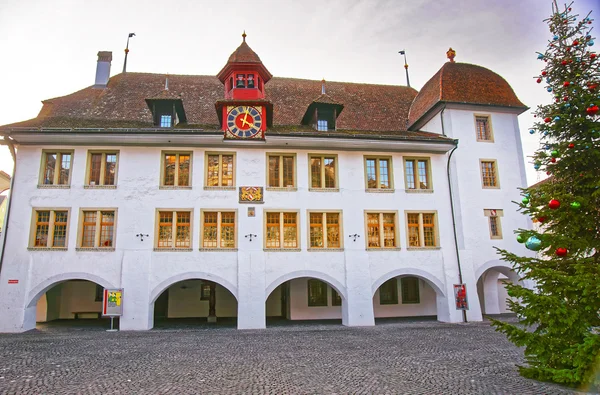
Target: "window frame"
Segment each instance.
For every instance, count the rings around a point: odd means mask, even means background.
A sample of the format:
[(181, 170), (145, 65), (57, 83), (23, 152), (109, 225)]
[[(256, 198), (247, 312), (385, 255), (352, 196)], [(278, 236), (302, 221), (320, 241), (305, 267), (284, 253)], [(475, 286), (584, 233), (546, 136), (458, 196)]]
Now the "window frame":
[[(405, 223), (406, 225), (405, 230), (406, 234), (407, 250), (415, 250), (440, 249), (440, 237), (438, 219), (438, 214), (437, 210), (405, 210)], [(425, 246), (424, 228), (423, 219), (423, 214), (433, 214), (433, 220), (434, 238), (435, 246)], [(409, 214), (419, 214), (418, 222), (419, 236), (419, 242), (420, 246), (410, 246), (410, 238), (409, 223), (408, 218)]]
[[(271, 252), (274, 251), (301, 251), (301, 235), (300, 210), (290, 209), (265, 209), (263, 212), (263, 250)], [(288, 247), (283, 247), (285, 241), (284, 236), (284, 213), (292, 213), (296, 214), (296, 243), (297, 247), (290, 248)], [(279, 247), (268, 247), (267, 244), (268, 240), (267, 235), (268, 222), (267, 224), (268, 214), (275, 214), (275, 213), (279, 214)]]
[[(338, 154), (322, 154), (308, 153), (308, 177), (309, 191), (326, 192), (339, 192), (339, 161)], [(325, 185), (325, 169), (323, 164), (324, 158), (330, 158), (333, 157), (335, 164), (335, 187), (312, 187), (312, 169), (311, 162), (312, 158), (320, 158), (322, 162), (321, 167), (321, 185)]]
[[(120, 150), (88, 150), (87, 156), (84, 185), (84, 189), (116, 189), (118, 181), (118, 170), (120, 158)], [(91, 162), (92, 154), (101, 154), (102, 156), (100, 171), (100, 184), (96, 185), (90, 185), (90, 180), (91, 176), (90, 172), (92, 163)], [(114, 180), (114, 184), (108, 185), (105, 184), (106, 160), (106, 156), (113, 153), (116, 155), (115, 170)]]
[[(38, 182), (38, 188), (59, 189), (68, 189), (71, 185), (72, 175), (74, 167), (74, 149), (42, 149), (41, 154), (41, 159), (39, 175)], [(48, 154), (61, 154), (61, 160), (56, 162), (54, 168), (53, 180), (52, 184), (45, 184), (44, 181), (45, 177), (44, 177), (46, 166), (46, 159)], [(66, 184), (59, 184), (57, 183), (60, 178), (60, 167), (57, 172), (57, 167), (62, 161), (62, 154), (70, 154), (71, 156), (68, 180)]]
[[(211, 292), (211, 285), (206, 283), (201, 283), (200, 288), (200, 300), (203, 301), (208, 301), (210, 300)], [(207, 287), (208, 289), (208, 295), (206, 296), (205, 297), (204, 292)]]
[[(394, 184), (393, 167), (393, 160), (392, 156), (374, 155), (363, 155), (364, 172), (365, 190), (367, 192), (374, 192), (393, 193), (395, 190)], [(372, 159), (376, 161), (376, 165), (375, 169), (376, 175), (376, 182), (377, 186), (374, 188), (369, 188), (368, 184), (368, 180), (367, 161)], [(380, 160), (388, 160), (388, 176), (389, 188), (381, 188), (379, 180), (381, 175), (380, 172)]]
[[(79, 209), (77, 237), (77, 244), (76, 251), (114, 251), (116, 247), (117, 224), (118, 208), (114, 207), (110, 208), (87, 207), (83, 207)], [(101, 233), (102, 227), (102, 212), (107, 212), (112, 211), (114, 215), (113, 224), (113, 232), (112, 245), (109, 247), (104, 247), (100, 246)], [(84, 221), (85, 219), (84, 212), (96, 212), (95, 241), (93, 247), (82, 246), (83, 241)]]
[[(342, 306), (343, 302), (343, 299), (341, 295), (337, 290), (330, 286), (331, 292), (331, 306), (333, 307), (338, 306)], [(339, 299), (339, 304), (338, 302)]]
[[(315, 209), (313, 210), (306, 210), (307, 220), (307, 251), (344, 251), (343, 218), (343, 210), (321, 210)], [(327, 225), (326, 221), (327, 217), (327, 214), (339, 214), (338, 230), (339, 228), (340, 247), (327, 247)], [(322, 214), (322, 223), (323, 239), (324, 243), (323, 247), (315, 247), (311, 246), (311, 239), (310, 235), (311, 227), (311, 214)]]
[[(52, 207), (48, 208), (42, 207), (34, 207), (32, 210), (28, 250), (64, 251), (68, 251), (68, 245), (71, 217), (71, 207)], [(65, 234), (65, 245), (56, 247), (54, 246), (48, 246), (51, 240), (54, 245), (55, 220), (56, 212), (67, 212), (67, 218)], [(35, 243), (37, 231), (37, 212), (47, 211), (50, 212), (49, 216), (47, 241), (46, 246), (36, 246)]]
[[(401, 250), (399, 222), (399, 215), (397, 210), (364, 210), (364, 223), (365, 247), (367, 251), (396, 250)], [(385, 247), (385, 232), (383, 218), (383, 214), (394, 214), (394, 223), (395, 231), (394, 233), (395, 247)], [(369, 247), (369, 232), (368, 215), (370, 214), (378, 214), (378, 225), (379, 239), (380, 247)]]
[(96, 286), (95, 293), (95, 302), (103, 302), (104, 287), (101, 285), (96, 283), (95, 286)]
[[(236, 190), (237, 157), (235, 151), (206, 151), (204, 157), (204, 190)], [(209, 186), (208, 183), (209, 178), (208, 175), (209, 168), (208, 165), (209, 156), (214, 156), (219, 155), (219, 186)], [(225, 155), (231, 155), (232, 157), (233, 168), (232, 171), (232, 186), (222, 186), (222, 178), (223, 174), (222, 171), (223, 167), (222, 162), (222, 157)]]
[[(160, 173), (160, 180), (159, 189), (192, 189), (192, 185), (193, 159), (193, 151), (164, 150), (162, 150), (160, 164), (161, 162)], [(180, 155), (189, 155), (189, 168), (188, 185), (179, 186), (179, 159)], [(174, 185), (165, 185), (165, 164), (167, 155), (176, 155), (176, 162), (174, 178)]]
[[(200, 217), (199, 250), (207, 252), (216, 251), (238, 251), (238, 240), (239, 236), (238, 229), (239, 218), (237, 209), (226, 208), (206, 208), (200, 210)], [(216, 241), (217, 245), (216, 247), (205, 247), (204, 243), (205, 213), (210, 213), (217, 212), (217, 237)], [(234, 213), (234, 247), (221, 247), (222, 221), (222, 213)]]
[[(494, 143), (494, 134), (493, 132), (491, 114), (475, 113), (472, 115), (474, 116), (474, 120), (476, 140), (477, 142), (481, 142)], [(489, 135), (489, 139), (482, 139), (479, 137), (479, 133), (477, 123), (478, 118), (486, 118), (487, 120), (487, 128)]]
[[(388, 305), (398, 305), (399, 303), (399, 299), (398, 284), (397, 277), (393, 277), (382, 283), (378, 289), (379, 297), (379, 305), (383, 306)], [(385, 300), (385, 302), (382, 298), (382, 296), (381, 289), (384, 285), (392, 283), (395, 285), (392, 289), (392, 298), (389, 300)]]
[[(501, 221), (500, 217), (503, 217), (503, 209), (484, 209), (484, 214), (488, 219), (488, 230), (490, 235), (490, 239), (503, 239), (503, 235)], [(497, 235), (494, 235), (492, 231), (492, 218), (496, 218)], [(492, 211), (496, 211), (496, 215), (492, 215)]]
[[(266, 184), (266, 190), (271, 191), (297, 191), (298, 187), (297, 170), (297, 157), (296, 153), (270, 152), (266, 152)], [(282, 161), (284, 157), (293, 157), (293, 186), (289, 187), (287, 186), (283, 186), (283, 180)], [(279, 184), (282, 186), (275, 187), (269, 186), (270, 168), (269, 163), (270, 157), (279, 157), (280, 165), (279, 174)]]
[[(177, 251), (186, 252), (193, 251), (193, 247), (194, 239), (193, 235), (194, 213), (194, 208), (155, 208), (154, 249), (155, 252), (164, 251)], [(190, 236), (189, 235), (190, 243), (189, 247), (176, 247), (177, 228), (178, 224), (176, 217), (179, 212), (186, 212), (190, 214), (189, 230)], [(173, 239), (171, 247), (159, 247), (160, 233), (160, 212), (171, 212), (174, 219), (171, 226)]]
[[(432, 170), (431, 161), (431, 157), (407, 156), (402, 158), (403, 159), (405, 190), (406, 193), (433, 193)], [(418, 161), (425, 161), (427, 166), (426, 176), (429, 187), (427, 188), (421, 188), (420, 183), (418, 179)], [(413, 181), (415, 185), (415, 189), (408, 188), (409, 182), (407, 171), (407, 161), (413, 161), (414, 177)]]
[[(405, 277), (401, 277), (400, 282), (402, 304), (420, 304), (420, 290), (421, 282), (419, 278), (418, 277), (410, 276), (403, 276)], [(412, 300), (406, 300), (404, 296), (405, 282), (409, 280), (413, 281), (413, 278), (416, 282), (416, 294), (417, 296), (416, 301)]]
[[(500, 180), (499, 173), (498, 164), (496, 159), (479, 159), (479, 164), (481, 185), (483, 189), (500, 189)], [(497, 185), (491, 186), (486, 186), (484, 180), (483, 162), (484, 163), (493, 163), (493, 167), (495, 183)]]
[[(327, 283), (319, 279), (311, 278), (307, 278), (307, 307), (328, 307), (328, 301), (329, 291), (328, 293), (329, 286)], [(313, 283), (317, 282), (321, 283), (321, 285), (325, 290), (324, 295), (320, 301), (311, 303), (310, 292), (311, 286), (311, 282)]]

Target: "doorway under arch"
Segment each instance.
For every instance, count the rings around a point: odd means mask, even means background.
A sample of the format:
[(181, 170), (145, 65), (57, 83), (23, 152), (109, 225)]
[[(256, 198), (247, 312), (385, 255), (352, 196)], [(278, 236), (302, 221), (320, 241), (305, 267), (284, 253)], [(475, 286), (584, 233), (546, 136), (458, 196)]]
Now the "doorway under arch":
[(236, 296), (226, 287), (214, 281), (198, 278), (190, 278), (173, 283), (164, 289), (152, 303), (153, 321), (154, 328), (193, 327), (233, 327), (237, 326), (238, 305)]
[(509, 301), (511, 299), (506, 290), (505, 283), (508, 282), (515, 284), (520, 281), (519, 275), (510, 268), (503, 266), (492, 266), (487, 268), (480, 275), (477, 282), (477, 291), (482, 313), (488, 315), (506, 314), (512, 313), (509, 308)]

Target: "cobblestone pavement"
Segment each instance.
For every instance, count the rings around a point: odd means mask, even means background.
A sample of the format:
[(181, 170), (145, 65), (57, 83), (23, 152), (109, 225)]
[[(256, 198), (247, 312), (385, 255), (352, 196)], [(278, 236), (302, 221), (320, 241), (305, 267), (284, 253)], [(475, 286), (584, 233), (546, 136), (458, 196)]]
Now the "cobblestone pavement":
[(22, 334), (0, 334), (0, 394), (195, 394), (199, 393), (240, 394), (509, 394), (565, 394), (574, 392), (565, 388), (520, 377), (514, 364), (522, 362), (522, 353), (486, 323), (445, 324), (434, 321), (392, 322), (388, 321), (374, 327), (354, 328), (319, 323), (310, 325), (281, 325), (263, 330), (241, 331), (230, 327), (210, 328), (202, 326), (191, 329), (185, 326), (142, 332), (107, 333), (100, 328), (96, 330), (57, 326)]

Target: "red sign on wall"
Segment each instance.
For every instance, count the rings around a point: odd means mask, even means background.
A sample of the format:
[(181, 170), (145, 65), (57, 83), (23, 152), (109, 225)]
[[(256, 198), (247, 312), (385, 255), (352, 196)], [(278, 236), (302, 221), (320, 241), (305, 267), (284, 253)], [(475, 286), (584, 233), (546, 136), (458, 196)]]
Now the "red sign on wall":
[(19, 280), (17, 279), (9, 279), (8, 282), (8, 284), (18, 284), (19, 282)]

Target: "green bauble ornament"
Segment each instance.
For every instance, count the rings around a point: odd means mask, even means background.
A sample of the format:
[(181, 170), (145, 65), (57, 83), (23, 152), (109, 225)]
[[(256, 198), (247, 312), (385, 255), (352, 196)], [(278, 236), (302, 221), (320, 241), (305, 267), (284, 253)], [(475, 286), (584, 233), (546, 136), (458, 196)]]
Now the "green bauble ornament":
[(516, 239), (518, 242), (519, 243), (524, 243), (526, 240), (523, 236), (519, 234), (520, 235), (517, 235)]
[(570, 204), (571, 209), (575, 210), (579, 210), (581, 207), (581, 203), (580, 203), (576, 201), (575, 201)]
[(559, 152), (558, 150), (554, 150), (551, 152), (551, 156), (555, 158), (559, 156)]
[(527, 205), (529, 202), (530, 201), (528, 197), (523, 197), (522, 202), (525, 205)]

